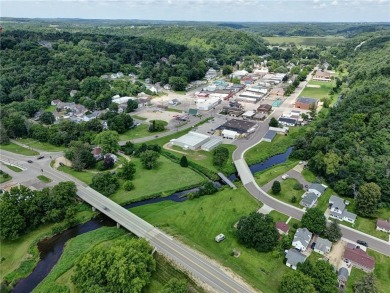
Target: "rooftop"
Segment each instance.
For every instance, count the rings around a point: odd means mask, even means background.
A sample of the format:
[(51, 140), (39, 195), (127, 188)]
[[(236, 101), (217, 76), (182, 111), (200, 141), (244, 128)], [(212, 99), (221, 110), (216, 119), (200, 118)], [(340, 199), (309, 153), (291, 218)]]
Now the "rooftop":
[(217, 128), (219, 130), (224, 130), (224, 129), (228, 130), (235, 131), (241, 134), (247, 132), (257, 124), (254, 122), (244, 120), (232, 119), (222, 125)]
[(383, 229), (390, 230), (390, 222), (389, 220), (385, 220), (379, 219), (377, 221), (377, 225), (378, 227)]
[(347, 246), (344, 253), (344, 258), (356, 263), (364, 267), (371, 269), (373, 269), (375, 265), (375, 261), (374, 257), (370, 256), (364, 251), (362, 250), (358, 247), (351, 248), (350, 246)]
[(306, 228), (298, 228), (294, 236), (294, 240), (292, 241), (299, 241), (303, 244), (308, 245), (311, 239), (312, 235), (312, 233)]
[(298, 263), (302, 263), (305, 262), (306, 258), (307, 257), (303, 254), (299, 252), (295, 249), (289, 249), (286, 254), (286, 256), (287, 262), (293, 266), (297, 266)]
[(319, 237), (318, 237), (316, 242), (315, 249), (325, 252), (329, 251), (328, 250), (329, 247), (329, 250), (332, 246), (332, 242), (327, 239)]
[(277, 134), (276, 131), (271, 130), (267, 130), (269, 131), (265, 134), (263, 138), (272, 140), (276, 135)]
[(301, 103), (308, 104), (317, 104), (318, 102), (318, 100), (314, 98), (306, 97), (298, 97), (296, 101)]
[(289, 225), (284, 222), (279, 222), (275, 223), (276, 230), (277, 229), (278, 229), (286, 233), (289, 231)]
[(209, 136), (199, 133), (190, 131), (192, 132), (190, 132), (176, 139), (175, 139), (171, 141), (179, 142), (185, 145), (192, 146), (194, 146), (198, 144), (203, 142), (209, 138)]
[(307, 192), (305, 196), (302, 199), (300, 203), (301, 205), (306, 206), (310, 206), (317, 200), (317, 196), (316, 194), (311, 192)]
[(313, 183), (309, 185), (309, 189), (313, 189), (316, 190), (322, 194), (326, 190), (326, 186), (323, 185), (318, 183)]

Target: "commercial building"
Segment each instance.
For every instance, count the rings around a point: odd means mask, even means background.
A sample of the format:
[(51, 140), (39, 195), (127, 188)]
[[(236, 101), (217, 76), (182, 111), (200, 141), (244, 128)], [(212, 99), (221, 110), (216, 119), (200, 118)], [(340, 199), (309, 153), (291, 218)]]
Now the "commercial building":
[(218, 105), (221, 101), (219, 97), (215, 97), (211, 98), (210, 97), (206, 99), (197, 99), (195, 102), (197, 106), (197, 109), (200, 110), (208, 111), (208, 110), (212, 109)]
[(295, 105), (295, 107), (298, 108), (308, 110), (312, 108), (316, 109), (318, 104), (318, 100), (314, 98), (306, 97), (300, 97), (296, 100)]
[(240, 96), (236, 99), (239, 101), (247, 102), (252, 103), (256, 103), (261, 100), (264, 95), (265, 94), (255, 93), (246, 91), (239, 95)]
[(222, 144), (222, 138), (218, 137), (211, 137), (209, 141), (208, 141), (204, 144), (201, 146), (201, 150), (207, 151), (211, 151), (212, 150), (221, 144)]
[(312, 79), (315, 81), (319, 81), (330, 82), (331, 80), (331, 74), (330, 72), (317, 70), (314, 74)]
[(199, 148), (204, 144), (210, 140), (210, 137), (201, 133), (193, 132), (192, 131), (187, 134), (176, 139), (173, 139), (169, 142), (173, 145), (181, 147), (186, 150), (188, 149), (193, 150), (195, 150)]
[(256, 123), (251, 121), (245, 120), (232, 119), (217, 128), (216, 130), (220, 131), (227, 130), (233, 131), (237, 133), (242, 136), (244, 136), (249, 133), (251, 133), (255, 131)]

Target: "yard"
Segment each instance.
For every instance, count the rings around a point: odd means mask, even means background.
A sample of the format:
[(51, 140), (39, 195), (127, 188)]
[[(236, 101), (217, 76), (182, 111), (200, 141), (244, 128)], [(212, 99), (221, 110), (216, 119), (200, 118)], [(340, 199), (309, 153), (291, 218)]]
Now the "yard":
[[(368, 249), (367, 251), (369, 255), (373, 256), (375, 259), (375, 264), (374, 275), (376, 279), (376, 283), (379, 290), (377, 291), (380, 293), (385, 293), (389, 292), (390, 272), (390, 257), (384, 255), (376, 252), (372, 250)], [(364, 272), (356, 268), (352, 268), (351, 274), (348, 280), (346, 293), (353, 293), (353, 285), (356, 281), (361, 279), (365, 274)]]
[(294, 144), (296, 138), (304, 134), (306, 125), (305, 127), (290, 127), (289, 135), (287, 136), (281, 135), (277, 135), (271, 143), (267, 142), (261, 142), (246, 152), (244, 156), (245, 159), (249, 166), (250, 165), (264, 161), (270, 157), (279, 154), (284, 153), (290, 147)]
[(305, 97), (309, 97), (318, 99), (322, 100), (321, 99), (329, 96), (329, 92), (335, 85), (335, 81), (327, 82), (311, 81), (307, 84), (310, 85), (320, 86), (319, 88), (311, 87), (307, 87), (307, 85), (300, 95), (301, 96)]
[(298, 162), (298, 160), (290, 159), (289, 158), (286, 162), (279, 164), (260, 172), (254, 174), (255, 179), (258, 185), (262, 186), (269, 182), (275, 178), (285, 173), (293, 168)]
[(18, 142), (37, 149), (50, 152), (61, 152), (65, 150), (66, 148), (62, 146), (58, 147), (46, 142), (40, 142), (36, 140), (29, 138), (25, 139), (18, 139)]
[[(241, 187), (235, 190), (226, 188), (214, 195), (205, 196), (200, 198), (179, 203), (169, 202), (163, 202), (134, 208), (130, 210), (154, 225), (159, 227), (172, 235), (231, 269), (255, 287), (266, 293), (276, 291), (280, 283), (282, 275), (289, 270), (283, 263), (283, 256), (275, 256), (271, 253), (259, 253), (252, 249), (248, 249), (238, 243), (235, 237), (235, 231), (234, 224), (243, 216), (255, 211), (260, 207), (260, 203), (254, 199)], [(225, 234), (226, 238), (222, 243), (215, 243), (214, 237), (221, 233)], [(241, 252), (238, 258), (231, 256), (233, 248)]]
[[(281, 190), (280, 194), (274, 195), (273, 196), (272, 190), (267, 191), (267, 193), (282, 201), (299, 208), (303, 208), (302, 207), (299, 203), (301, 199), (301, 197), (304, 192), (304, 190), (296, 190), (293, 188), (295, 184), (299, 183), (296, 179), (292, 178), (288, 178), (288, 179), (280, 181), (281, 185)], [(296, 199), (296, 202), (294, 203), (293, 204), (292, 199), (295, 195)]]
[(27, 156), (35, 156), (40, 154), (36, 151), (25, 148), (19, 145), (14, 143), (9, 143), (11, 144), (4, 145), (0, 145), (0, 149), (3, 150), (19, 154)]
[(124, 133), (119, 135), (119, 140), (123, 141), (124, 140), (131, 140), (148, 136), (158, 135), (160, 133), (167, 131), (167, 129), (161, 132), (149, 132), (149, 125), (145, 124), (141, 124), (141, 125), (135, 127), (131, 129), (130, 129)]
[[(150, 170), (144, 169), (139, 159), (134, 157), (130, 160), (136, 164), (136, 172), (133, 180), (132, 181), (135, 187), (135, 189), (131, 191), (125, 191), (122, 186), (117, 192), (110, 196), (111, 199), (120, 204), (124, 204), (133, 201), (140, 200), (145, 197), (153, 195), (169, 195), (174, 192), (192, 186), (199, 185), (206, 180), (203, 177), (189, 168), (183, 168), (178, 164), (172, 162), (168, 159), (160, 155), (157, 168)], [(95, 170), (92, 170), (77, 172), (66, 166), (62, 166), (57, 169), (75, 177), (89, 185), (92, 181), (92, 177), (99, 171)]]

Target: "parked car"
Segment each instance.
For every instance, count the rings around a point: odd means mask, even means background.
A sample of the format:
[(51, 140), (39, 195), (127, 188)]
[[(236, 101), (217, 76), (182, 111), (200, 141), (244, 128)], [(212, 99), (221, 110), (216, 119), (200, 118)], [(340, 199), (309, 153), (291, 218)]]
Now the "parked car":
[(368, 246), (367, 242), (361, 240), (357, 240), (356, 242), (361, 245), (364, 245), (362, 246), (368, 247)]
[(282, 179), (284, 180), (288, 178), (290, 176), (288, 174), (284, 174), (283, 176), (282, 174)]
[(31, 160), (27, 160), (28, 163), (33, 163), (33, 161)]
[(58, 164), (61, 166), (65, 166), (65, 164), (61, 162)]
[(42, 155), (40, 156), (39, 157), (38, 155), (37, 160), (43, 159), (45, 157)]
[(313, 242), (311, 245), (311, 249), (315, 249), (314, 248), (316, 244), (316, 242)]
[(220, 234), (215, 237), (215, 241), (218, 243), (224, 240), (225, 238), (224, 234)]

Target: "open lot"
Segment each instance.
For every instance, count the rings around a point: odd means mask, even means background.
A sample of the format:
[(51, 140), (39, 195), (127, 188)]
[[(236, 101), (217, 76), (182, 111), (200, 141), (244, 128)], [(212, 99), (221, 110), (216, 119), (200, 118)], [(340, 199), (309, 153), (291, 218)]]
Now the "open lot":
[(307, 84), (311, 85), (315, 85), (320, 87), (305, 87), (305, 88), (300, 95), (300, 96), (316, 98), (317, 99), (321, 99), (329, 96), (329, 92), (335, 85), (335, 81), (327, 82), (311, 81)]
[(27, 156), (35, 156), (40, 154), (36, 151), (29, 149), (23, 147), (14, 143), (9, 143), (11, 144), (4, 145), (0, 145), (0, 150), (3, 150), (19, 154)]
[(62, 146), (60, 147), (55, 146), (51, 144), (43, 142), (40, 142), (30, 138), (26, 138), (28, 139), (20, 139), (17, 141), (28, 146), (44, 151), (53, 152), (57, 152), (64, 151), (66, 148)]
[[(283, 263), (283, 256), (276, 256), (272, 253), (260, 253), (252, 249), (248, 249), (238, 243), (235, 237), (235, 231), (234, 224), (243, 216), (255, 211), (260, 207), (260, 203), (252, 198), (242, 187), (235, 190), (225, 189), (215, 194), (180, 203), (164, 202), (133, 208), (131, 211), (191, 246), (235, 271), (251, 284), (265, 293), (275, 292), (279, 285), (283, 274), (289, 270)], [(225, 235), (226, 239), (220, 243), (215, 242), (214, 237), (221, 233)], [(241, 252), (238, 258), (231, 256), (233, 248)]]

